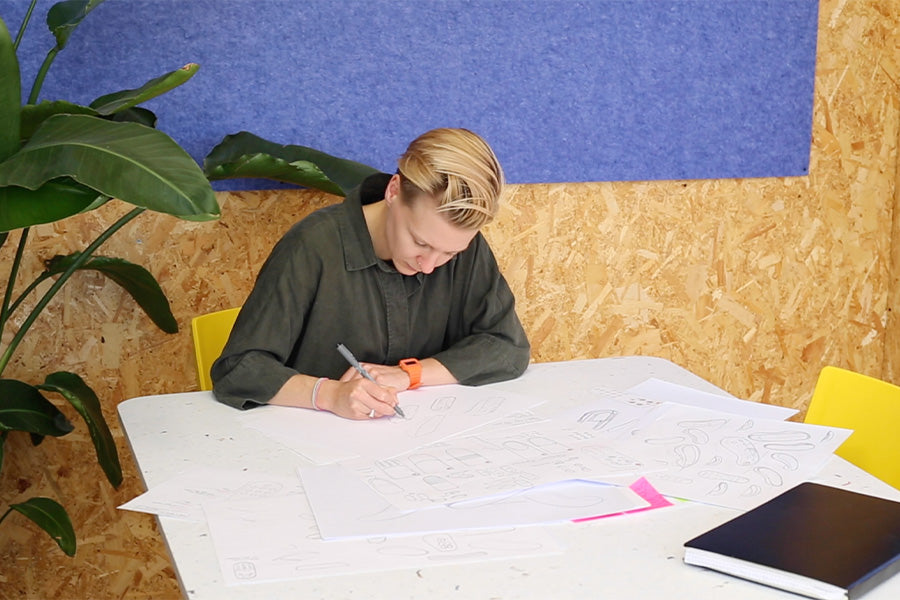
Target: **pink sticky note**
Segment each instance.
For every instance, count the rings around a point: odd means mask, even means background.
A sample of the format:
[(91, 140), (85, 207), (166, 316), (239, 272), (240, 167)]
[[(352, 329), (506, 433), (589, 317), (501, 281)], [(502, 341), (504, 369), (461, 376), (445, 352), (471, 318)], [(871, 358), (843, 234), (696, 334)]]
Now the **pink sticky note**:
[(641, 512), (673, 505), (665, 497), (658, 492), (646, 478), (642, 477), (628, 487), (639, 495), (643, 499), (650, 504), (648, 506), (634, 509), (618, 513), (580, 518), (572, 520), (576, 523)]

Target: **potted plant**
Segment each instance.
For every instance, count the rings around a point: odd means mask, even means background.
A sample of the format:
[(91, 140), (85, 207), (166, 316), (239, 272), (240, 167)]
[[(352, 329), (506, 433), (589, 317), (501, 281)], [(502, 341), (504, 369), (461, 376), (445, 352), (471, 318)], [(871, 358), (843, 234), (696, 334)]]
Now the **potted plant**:
[[(117, 450), (96, 394), (78, 374), (63, 371), (52, 373), (36, 384), (2, 377), (24, 336), (61, 287), (78, 271), (89, 269), (101, 272), (125, 289), (159, 328), (172, 334), (178, 329), (162, 288), (147, 269), (122, 259), (95, 255), (103, 243), (146, 209), (200, 222), (219, 218), (220, 210), (209, 180), (239, 177), (261, 177), (293, 183), (342, 195), (375, 169), (304, 147), (279, 145), (245, 132), (226, 137), (206, 158), (204, 171), (171, 137), (155, 129), (156, 116), (139, 105), (188, 81), (200, 67), (192, 63), (152, 79), (139, 87), (101, 96), (86, 106), (62, 100), (38, 102), (45, 75), (77, 26), (102, 0), (66, 0), (50, 7), (45, 20), (56, 41), (39, 69), (26, 100), (23, 104), (17, 49), (37, 3), (33, 0), (14, 41), (0, 18), (0, 248), (10, 241), (10, 232), (19, 231), (18, 242), (0, 306), (0, 333), (15, 327), (13, 316), (24, 309), (42, 281), (55, 280), (24, 316), (8, 344), (0, 349), (0, 469), (2, 465), (4, 443), (12, 431), (27, 432), (37, 445), (47, 436), (62, 437), (74, 427), (45, 394), (58, 395), (70, 403), (86, 423), (103, 473), (114, 487), (123, 481)], [(56, 222), (96, 208), (114, 199), (134, 206), (81, 251), (45, 259), (46, 270), (17, 294), (17, 280), (31, 226)], [(66, 554), (74, 556), (76, 545), (74, 530), (65, 509), (52, 498), (37, 497), (13, 504), (0, 514), (0, 523), (14, 512), (24, 515), (46, 531)]]

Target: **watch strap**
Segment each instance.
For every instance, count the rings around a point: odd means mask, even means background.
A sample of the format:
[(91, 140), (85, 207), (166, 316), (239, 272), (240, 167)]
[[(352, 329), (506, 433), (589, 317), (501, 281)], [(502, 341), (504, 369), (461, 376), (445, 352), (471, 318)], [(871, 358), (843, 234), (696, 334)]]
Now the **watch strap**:
[(407, 358), (400, 361), (398, 366), (408, 374), (410, 381), (408, 389), (417, 389), (421, 384), (422, 365), (419, 360), (415, 358)]

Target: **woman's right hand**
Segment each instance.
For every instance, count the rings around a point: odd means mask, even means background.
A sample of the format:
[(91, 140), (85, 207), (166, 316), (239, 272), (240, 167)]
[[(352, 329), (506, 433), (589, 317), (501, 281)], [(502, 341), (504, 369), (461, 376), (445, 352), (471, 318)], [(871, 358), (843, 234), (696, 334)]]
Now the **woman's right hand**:
[(322, 382), (318, 391), (316, 403), (317, 407), (322, 410), (327, 410), (339, 416), (350, 419), (359, 420), (389, 416), (393, 416), (395, 412), (393, 407), (398, 403), (396, 388), (381, 386), (367, 379), (359, 377), (354, 378), (345, 373), (339, 381), (329, 380)]

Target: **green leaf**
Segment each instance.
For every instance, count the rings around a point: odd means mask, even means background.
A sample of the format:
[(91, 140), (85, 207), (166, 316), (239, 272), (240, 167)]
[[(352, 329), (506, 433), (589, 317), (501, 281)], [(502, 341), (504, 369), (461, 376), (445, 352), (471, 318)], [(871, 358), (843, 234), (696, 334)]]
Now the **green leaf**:
[(92, 108), (61, 100), (55, 101), (43, 101), (37, 104), (28, 104), (22, 107), (21, 112), (21, 122), (20, 135), (22, 141), (27, 141), (34, 133), (39, 126), (49, 117), (58, 114), (83, 114), (97, 116), (97, 112)]
[(0, 18), (0, 162), (17, 151), (20, 144), (18, 134), (20, 126), (21, 98), (21, 82), (18, 62), (13, 42), (4, 22)]
[(109, 197), (99, 195), (95, 190), (65, 179), (50, 181), (35, 190), (12, 186), (0, 188), (0, 230), (5, 232), (42, 223), (50, 223), (95, 208)]
[[(177, 333), (178, 329), (177, 322), (172, 312), (167, 298), (153, 275), (143, 267), (119, 258), (103, 257), (92, 257), (81, 266), (81, 270), (91, 269), (101, 272), (123, 288), (129, 293), (158, 327), (167, 333)], [(79, 255), (72, 254), (65, 256), (56, 256), (46, 262), (47, 274), (54, 275), (64, 272)]]
[(184, 219), (201, 221), (219, 218), (220, 211), (212, 188), (195, 162), (177, 143), (164, 133), (135, 123), (120, 123), (84, 115), (54, 115), (45, 120), (26, 145), (0, 165), (0, 186), (13, 185), (35, 190), (51, 179), (67, 176), (106, 195), (148, 209), (173, 215)]
[(34, 497), (22, 503), (11, 504), (10, 508), (22, 514), (39, 526), (51, 536), (65, 554), (71, 557), (76, 553), (76, 539), (74, 529), (68, 515), (63, 507), (57, 502), (47, 497)]
[(204, 171), (210, 180), (234, 178), (263, 178), (281, 181), (340, 195), (344, 195), (377, 170), (364, 164), (336, 157), (308, 147), (293, 145), (279, 145), (247, 132), (241, 132), (226, 137), (209, 153), (204, 162)]
[(114, 487), (118, 487), (122, 481), (122, 471), (115, 443), (107, 423), (102, 413), (99, 400), (94, 392), (78, 375), (68, 372), (56, 372), (47, 376), (40, 388), (49, 391), (53, 391), (63, 395), (82, 417), (87, 425), (95, 448), (98, 460), (108, 479)]
[(145, 108), (139, 107), (133, 107), (115, 113), (106, 118), (118, 122), (132, 122), (141, 124), (151, 128), (157, 127), (157, 116), (151, 111)]
[(56, 4), (49, 9), (47, 16), (47, 26), (58, 42), (56, 46), (60, 50), (64, 48), (72, 32), (88, 14), (92, 10), (105, 0), (66, 0)]
[(46, 399), (36, 387), (17, 380), (7, 379), (0, 379), (0, 430), (14, 430), (58, 437), (71, 432), (74, 427), (66, 418), (60, 410)]
[(188, 63), (184, 67), (150, 80), (139, 88), (125, 90), (103, 96), (91, 102), (90, 107), (96, 110), (100, 115), (109, 115), (135, 106), (165, 93), (189, 80), (199, 70), (199, 65), (195, 63)]

